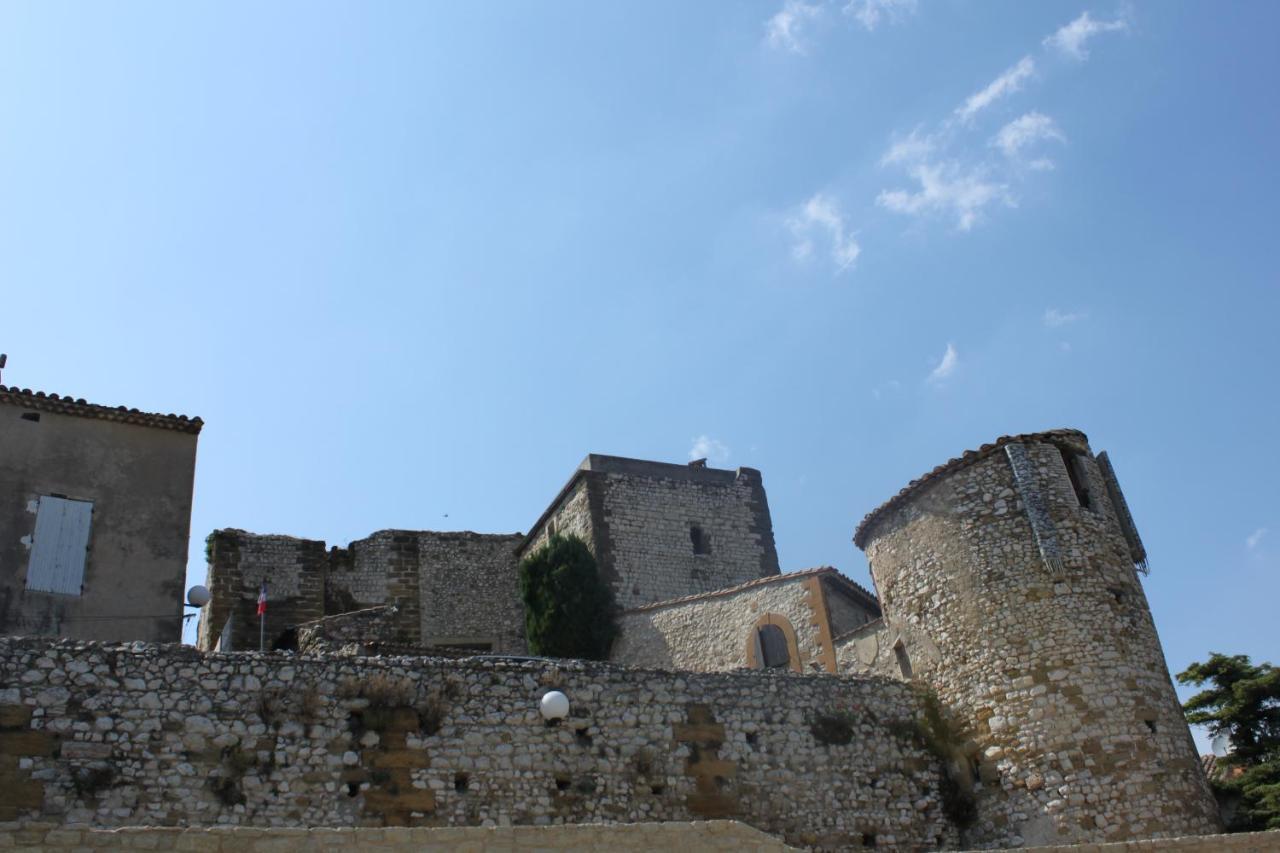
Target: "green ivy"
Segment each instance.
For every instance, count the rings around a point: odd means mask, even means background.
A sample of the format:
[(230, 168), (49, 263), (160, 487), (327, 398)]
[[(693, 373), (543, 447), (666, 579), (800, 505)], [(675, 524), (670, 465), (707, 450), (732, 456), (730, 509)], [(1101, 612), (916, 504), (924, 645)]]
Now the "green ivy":
[(522, 560), (519, 569), (520, 590), (525, 610), (526, 639), (531, 653), (550, 657), (605, 660), (619, 631), (616, 621), (617, 608), (612, 590), (600, 577), (595, 558), (582, 540), (574, 536), (553, 535), (545, 545)]

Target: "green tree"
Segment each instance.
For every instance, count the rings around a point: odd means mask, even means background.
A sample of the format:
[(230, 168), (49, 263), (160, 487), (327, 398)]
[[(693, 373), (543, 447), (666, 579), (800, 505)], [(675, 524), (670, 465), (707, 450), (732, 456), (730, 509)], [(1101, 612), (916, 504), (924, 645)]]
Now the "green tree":
[(616, 605), (612, 589), (600, 576), (595, 558), (580, 538), (556, 534), (542, 547), (522, 560), (519, 570), (520, 589), (525, 611), (526, 636), (531, 653), (553, 657), (605, 660), (619, 630), (616, 623)]
[(1252, 665), (1248, 656), (1212, 653), (1207, 662), (1192, 664), (1177, 676), (1179, 682), (1199, 687), (1207, 682), (1210, 687), (1192, 696), (1183, 706), (1188, 723), (1205, 725), (1211, 737), (1225, 735), (1230, 741), (1232, 751), (1220, 761), (1227, 771), (1222, 778), (1213, 780), (1215, 792), (1229, 799), (1238, 797), (1239, 804), (1228, 828), (1234, 831), (1280, 829), (1280, 670), (1268, 663)]

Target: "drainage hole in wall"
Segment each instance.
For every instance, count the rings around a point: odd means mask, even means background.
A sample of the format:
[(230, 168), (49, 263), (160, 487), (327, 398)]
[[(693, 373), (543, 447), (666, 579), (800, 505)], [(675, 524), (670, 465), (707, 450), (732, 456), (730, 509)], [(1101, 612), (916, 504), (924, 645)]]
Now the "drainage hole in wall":
[(862, 836), (862, 847), (876, 847), (876, 835), (873, 833), (864, 833)]
[(557, 790), (562, 792), (568, 790), (571, 784), (570, 778), (566, 776), (557, 776), (555, 779), (555, 783)]
[(348, 782), (346, 788), (348, 797), (355, 797), (358, 795), (360, 786), (358, 782)]
[(469, 777), (465, 774), (459, 773), (454, 776), (454, 787), (456, 792), (461, 793), (467, 792), (469, 785)]
[(655, 784), (650, 787), (651, 793), (656, 796), (660, 796), (664, 794), (665, 790), (665, 786), (659, 784)]
[(27, 412), (20, 415), (21, 419), (28, 421), (35, 422), (40, 422), (40, 414), (35, 412)]
[(578, 729), (575, 733), (576, 740), (579, 745), (585, 748), (591, 747), (593, 743), (593, 739), (587, 732), (585, 729)]
[(759, 738), (757, 733), (752, 732), (746, 735), (746, 743), (754, 749), (759, 746)]

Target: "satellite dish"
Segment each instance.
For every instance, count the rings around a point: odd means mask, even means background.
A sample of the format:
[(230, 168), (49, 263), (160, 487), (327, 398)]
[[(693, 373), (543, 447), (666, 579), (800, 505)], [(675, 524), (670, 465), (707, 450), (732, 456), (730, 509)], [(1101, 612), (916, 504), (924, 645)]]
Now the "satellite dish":
[(1230, 750), (1230, 737), (1225, 733), (1221, 733), (1214, 737), (1211, 742), (1211, 748), (1213, 755), (1220, 758), (1226, 756)]
[(196, 584), (188, 590), (187, 599), (190, 605), (194, 607), (200, 608), (207, 604), (211, 599), (211, 595), (209, 591), (205, 586)]

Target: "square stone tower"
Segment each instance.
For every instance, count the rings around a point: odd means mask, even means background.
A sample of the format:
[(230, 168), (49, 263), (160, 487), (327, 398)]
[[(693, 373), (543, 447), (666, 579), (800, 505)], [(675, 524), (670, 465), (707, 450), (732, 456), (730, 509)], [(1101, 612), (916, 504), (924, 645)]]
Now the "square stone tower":
[(731, 586), (780, 572), (769, 510), (760, 472), (751, 468), (728, 470), (708, 468), (703, 461), (682, 465), (589, 454), (535, 524), (516, 551), (520, 558), (542, 545), (553, 533), (572, 534), (582, 538), (597, 558), (603, 577), (612, 584), (619, 605), (624, 609)]

